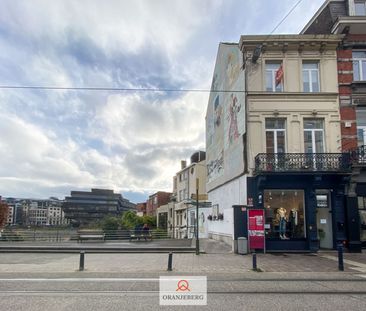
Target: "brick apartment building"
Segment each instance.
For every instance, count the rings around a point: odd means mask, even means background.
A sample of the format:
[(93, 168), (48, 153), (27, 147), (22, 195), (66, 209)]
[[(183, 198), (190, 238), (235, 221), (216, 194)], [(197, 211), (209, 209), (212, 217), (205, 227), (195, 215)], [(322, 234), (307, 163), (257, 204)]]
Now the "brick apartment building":
[(341, 124), (341, 152), (351, 151), (353, 163), (352, 174), (345, 192), (347, 204), (347, 222), (345, 226), (349, 240), (350, 250), (361, 251), (361, 245), (366, 246), (366, 158), (365, 154), (366, 138), (366, 0), (327, 0), (304, 28), (301, 34), (338, 34), (344, 36), (337, 50), (338, 84)]
[(170, 200), (172, 193), (168, 192), (159, 191), (154, 194), (149, 196), (149, 198), (146, 203), (146, 215), (152, 216), (156, 216), (157, 210), (157, 208), (168, 203)]

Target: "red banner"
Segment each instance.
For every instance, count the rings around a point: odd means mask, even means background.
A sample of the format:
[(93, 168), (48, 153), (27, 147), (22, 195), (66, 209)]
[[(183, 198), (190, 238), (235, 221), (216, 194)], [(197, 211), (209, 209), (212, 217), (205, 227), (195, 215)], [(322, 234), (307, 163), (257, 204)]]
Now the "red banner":
[(264, 219), (265, 221), (264, 214), (264, 210), (262, 209), (248, 209), (248, 233), (249, 249), (265, 249), (265, 236)]

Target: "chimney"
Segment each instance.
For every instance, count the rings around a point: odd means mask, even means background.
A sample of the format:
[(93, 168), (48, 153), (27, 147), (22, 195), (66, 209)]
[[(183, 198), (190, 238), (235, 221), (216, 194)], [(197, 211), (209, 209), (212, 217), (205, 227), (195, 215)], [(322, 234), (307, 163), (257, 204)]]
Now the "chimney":
[(185, 160), (182, 160), (181, 163), (181, 169), (187, 168), (186, 167), (187, 164)]

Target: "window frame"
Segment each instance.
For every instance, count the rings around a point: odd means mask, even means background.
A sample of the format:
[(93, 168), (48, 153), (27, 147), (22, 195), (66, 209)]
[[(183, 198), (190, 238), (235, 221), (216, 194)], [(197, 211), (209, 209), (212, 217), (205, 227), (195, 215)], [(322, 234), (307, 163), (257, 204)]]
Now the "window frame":
[[(319, 60), (303, 60), (302, 63), (302, 82), (303, 92), (308, 93), (316, 93), (320, 92), (321, 89), (319, 88), (321, 87), (320, 82), (320, 64)], [(317, 80), (318, 90), (316, 91), (313, 90), (312, 72), (317, 72)], [(307, 91), (305, 91), (304, 83), (304, 75), (306, 72), (308, 77), (309, 83), (309, 90)], [(303, 66), (307, 64), (316, 64), (317, 68), (315, 69), (305, 69)]]
[[(325, 123), (324, 119), (320, 118), (307, 118), (303, 120), (303, 127), (304, 147), (304, 152), (307, 153), (305, 149), (305, 132), (311, 132), (312, 154), (318, 153), (325, 153), (326, 151), (325, 138), (325, 129), (324, 127)], [(321, 152), (320, 152), (317, 150), (316, 149), (316, 140), (315, 133), (317, 132), (321, 132), (322, 134), (322, 146), (323, 151)], [(318, 120), (322, 122), (322, 128), (309, 128), (311, 129), (305, 128), (305, 122), (312, 121), (316, 121)], [(314, 151), (315, 149), (315, 153)]]
[[(284, 81), (282, 80), (283, 81), (279, 84), (280, 88), (278, 90), (275, 83), (276, 77), (276, 73), (279, 69), (282, 63), (282, 67), (284, 71), (284, 67), (283, 60), (266, 60), (265, 63), (265, 82), (264, 84), (266, 93), (267, 92), (283, 92), (284, 90)], [(271, 90), (267, 89), (267, 73), (270, 72), (271, 76), (271, 83), (272, 87)], [(275, 69), (271, 69), (266, 66), (268, 65), (277, 65), (279, 66)]]
[[(268, 146), (267, 145), (267, 132), (272, 132), (274, 137), (273, 144), (274, 153), (277, 154), (278, 154), (278, 147), (277, 136), (278, 132), (284, 132), (284, 152), (282, 153), (286, 153), (287, 149), (286, 121), (286, 118), (277, 118), (279, 119), (273, 118), (266, 118), (265, 121), (265, 128), (266, 148), (266, 153), (268, 153), (267, 150)], [(272, 128), (267, 128), (267, 126), (266, 121), (270, 121), (271, 120), (280, 120), (284, 122), (284, 127), (280, 129)]]
[[(354, 3), (354, 8), (355, 16), (366, 16), (366, 0), (355, 0)], [(362, 14), (359, 14), (359, 12), (357, 12), (357, 7), (358, 9), (360, 5), (363, 6), (363, 10)]]
[[(364, 73), (363, 70), (362, 63), (364, 62), (366, 63), (366, 51), (364, 50), (353, 50), (352, 52), (352, 56), (353, 74), (353, 81), (366, 81), (366, 69)], [(358, 64), (358, 71), (359, 79), (355, 79), (355, 65), (356, 61)], [(355, 54), (359, 52), (361, 52), (365, 53), (365, 57), (355, 57)], [(366, 64), (365, 63), (365, 66), (366, 68)]]
[[(273, 241), (279, 240), (278, 237), (273, 236), (273, 234), (277, 235), (276, 226), (276, 217), (275, 210), (281, 206), (285, 207), (287, 214), (287, 218), (289, 217), (291, 208), (286, 207), (289, 205), (282, 203), (283, 204), (273, 205), (276, 201), (274, 199), (270, 205), (265, 205), (268, 203), (280, 193), (282, 193), (283, 198), (285, 203), (288, 202), (286, 198), (289, 198), (289, 195), (291, 195), (291, 202), (295, 201), (292, 195), (299, 198), (298, 202), (301, 203), (301, 209), (297, 209), (299, 213), (298, 216), (298, 225), (301, 230), (300, 235), (302, 236), (291, 237), (286, 240), (305, 240), (308, 238), (307, 229), (307, 217), (306, 208), (305, 189), (297, 188), (267, 188), (263, 190), (263, 194), (265, 214), (265, 223), (271, 225), (270, 228), (265, 228), (266, 234), (266, 240)], [(286, 236), (288, 233), (286, 225)], [(271, 217), (273, 221), (268, 221)], [(272, 217), (269, 216), (273, 213)], [(280, 201), (275, 203), (281, 203)], [(269, 213), (270, 209), (272, 212)]]

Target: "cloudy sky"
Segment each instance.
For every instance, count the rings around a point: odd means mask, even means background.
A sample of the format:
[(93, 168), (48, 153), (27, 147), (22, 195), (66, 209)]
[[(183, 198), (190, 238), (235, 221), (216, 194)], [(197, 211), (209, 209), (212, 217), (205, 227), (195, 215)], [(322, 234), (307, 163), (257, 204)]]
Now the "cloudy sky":
[[(109, 0), (97, 1), (83, 0), (75, 1), (1, 0), (0, 19), (0, 85), (79, 87), (194, 89), (209, 89), (219, 41), (238, 42), (241, 34), (268, 34), (298, 0)], [(134, 202), (145, 201), (148, 195), (158, 190), (172, 191), (172, 176), (180, 169), (180, 160), (189, 158), (194, 151), (205, 149), (205, 112), (209, 93), (187, 92), (90, 91), (0, 89), (0, 192), (1, 196), (44, 198), (55, 196), (62, 198), (77, 189), (87, 190), (93, 187), (113, 189)], [(298, 33), (323, 2), (323, 0), (304, 0), (274, 33)]]

